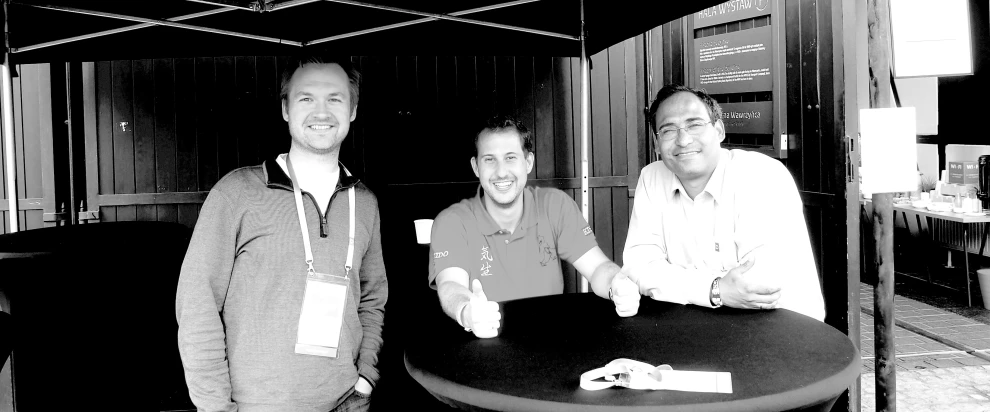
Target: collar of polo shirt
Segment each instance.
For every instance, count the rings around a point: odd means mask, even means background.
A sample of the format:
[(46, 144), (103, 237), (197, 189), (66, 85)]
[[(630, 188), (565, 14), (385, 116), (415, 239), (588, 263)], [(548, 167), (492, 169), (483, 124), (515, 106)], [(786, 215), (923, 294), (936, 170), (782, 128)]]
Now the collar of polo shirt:
[[(482, 188), (479, 184), (477, 194), (470, 203), (479, 231), (484, 235), (493, 235), (502, 230), (488, 212), (484, 204), (484, 193)], [(535, 226), (537, 222), (535, 203), (535, 199), (532, 188), (526, 187), (523, 191), (523, 213), (518, 228), (529, 228)]]

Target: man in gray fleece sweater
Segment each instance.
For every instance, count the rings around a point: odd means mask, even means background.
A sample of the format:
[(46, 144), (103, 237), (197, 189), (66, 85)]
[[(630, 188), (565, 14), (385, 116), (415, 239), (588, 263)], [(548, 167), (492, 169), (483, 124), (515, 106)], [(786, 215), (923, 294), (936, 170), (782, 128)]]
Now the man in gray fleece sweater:
[[(199, 411), (359, 411), (368, 409), (371, 391), (379, 376), (376, 366), (382, 342), (381, 334), (388, 291), (381, 246), (377, 198), (337, 161), (341, 144), (356, 116), (359, 76), (346, 61), (306, 57), (290, 64), (282, 80), (282, 113), (291, 134), (290, 151), (258, 165), (234, 170), (215, 184), (203, 206), (181, 270), (176, 299), (176, 313), (179, 326), (178, 343), (190, 396)], [(344, 303), (314, 292), (324, 287), (324, 279), (336, 278)], [(339, 330), (339, 339), (329, 347), (307, 345), (304, 337), (334, 335)], [(334, 322), (309, 322), (314, 312), (320, 320), (336, 318), (338, 327), (326, 326)]]

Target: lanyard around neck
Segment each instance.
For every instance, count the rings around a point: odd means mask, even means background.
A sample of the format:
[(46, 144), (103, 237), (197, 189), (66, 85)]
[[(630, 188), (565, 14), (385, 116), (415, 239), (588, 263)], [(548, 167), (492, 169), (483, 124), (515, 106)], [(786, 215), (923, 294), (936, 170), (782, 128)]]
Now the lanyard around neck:
[[(312, 252), (307, 223), (302, 198), (301, 189), (295, 176), (293, 168), (291, 164), (290, 156), (286, 155), (286, 164), (289, 176), (293, 183), (293, 191), (302, 233), (305, 253), (305, 258), (309, 273), (316, 272), (313, 266), (314, 258)], [(345, 265), (345, 278), (349, 275), (353, 261), (355, 230), (355, 190), (353, 186), (348, 189), (349, 207), (349, 235), (347, 255)], [(351, 176), (348, 170), (344, 167), (345, 176)]]

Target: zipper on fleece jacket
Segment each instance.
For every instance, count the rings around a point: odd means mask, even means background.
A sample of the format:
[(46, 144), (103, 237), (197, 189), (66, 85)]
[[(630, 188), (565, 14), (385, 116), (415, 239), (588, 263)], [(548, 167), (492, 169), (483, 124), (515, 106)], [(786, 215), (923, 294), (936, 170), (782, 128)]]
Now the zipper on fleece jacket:
[[(326, 211), (322, 214), (320, 214), (320, 238), (327, 238), (329, 234), (328, 221), (328, 217), (331, 206), (337, 194), (343, 187), (338, 184), (328, 203)], [(311, 200), (318, 210), (320, 210), (319, 205), (315, 198), (312, 194), (308, 192), (304, 192)]]

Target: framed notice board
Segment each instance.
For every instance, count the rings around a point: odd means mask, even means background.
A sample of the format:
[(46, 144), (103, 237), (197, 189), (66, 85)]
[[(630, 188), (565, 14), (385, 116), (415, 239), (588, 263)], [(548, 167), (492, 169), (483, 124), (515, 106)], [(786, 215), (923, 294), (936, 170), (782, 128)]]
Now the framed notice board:
[(695, 13), (684, 20), (687, 27), (684, 48), (686, 57), (684, 61), (688, 85), (704, 89), (718, 101), (723, 110), (722, 119), (726, 129), (726, 138), (722, 146), (760, 151), (778, 158), (787, 158), (786, 103), (784, 92), (784, 47), (783, 0), (731, 0)]

